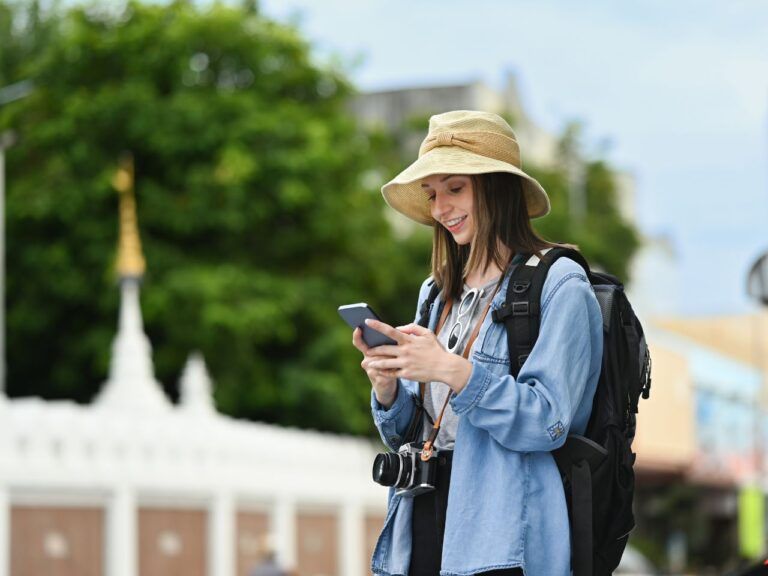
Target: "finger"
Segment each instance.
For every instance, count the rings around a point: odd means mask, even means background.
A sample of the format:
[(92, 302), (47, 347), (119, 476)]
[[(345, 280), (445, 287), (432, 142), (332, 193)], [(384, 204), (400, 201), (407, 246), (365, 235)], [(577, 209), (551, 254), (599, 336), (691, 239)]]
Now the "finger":
[(373, 360), (369, 363), (368, 367), (378, 370), (385, 370), (402, 369), (402, 363), (401, 359), (397, 358), (390, 358), (388, 359), (383, 359)]
[(397, 369), (389, 368), (383, 368), (375, 365), (376, 360), (371, 359), (367, 359), (360, 363), (366, 373), (373, 377), (381, 377), (390, 378), (397, 375)]
[(402, 332), (383, 322), (372, 319), (366, 319), (365, 322), (369, 327), (391, 338), (399, 344), (407, 342), (408, 338)]
[(359, 327), (354, 329), (353, 334), (353, 345), (359, 350), (365, 354), (369, 351), (369, 347), (367, 346), (362, 338), (362, 331)]
[(384, 369), (382, 370), (378, 370), (378, 373), (382, 376), (386, 378), (394, 378), (398, 377), (399, 373), (400, 373), (401, 369)]
[(402, 351), (399, 346), (393, 345), (382, 345), (371, 348), (366, 354), (371, 357), (398, 357)]
[(399, 327), (396, 329), (406, 334), (420, 336), (424, 336), (432, 333), (432, 331), (417, 324), (412, 323), (405, 326)]

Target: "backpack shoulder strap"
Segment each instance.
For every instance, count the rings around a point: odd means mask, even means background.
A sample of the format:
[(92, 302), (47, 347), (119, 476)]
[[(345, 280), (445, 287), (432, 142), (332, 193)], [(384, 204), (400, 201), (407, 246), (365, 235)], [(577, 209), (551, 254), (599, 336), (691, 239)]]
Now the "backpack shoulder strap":
[(573, 249), (561, 247), (556, 247), (541, 251), (542, 256), (532, 255), (513, 269), (509, 282), (504, 303), (493, 314), (494, 322), (504, 323), (506, 328), (510, 362), (510, 372), (516, 379), (537, 340), (539, 334), (541, 307), (541, 296), (544, 284), (550, 268), (561, 257), (571, 258), (583, 267), (589, 279), (591, 275), (587, 262), (579, 252)]
[(440, 291), (440, 290), (433, 278), (429, 280), (430, 289), (427, 296), (420, 306), (419, 313), (418, 324), (423, 327), (428, 327), (429, 321), (429, 315), (432, 304), (434, 303)]
[(494, 322), (504, 323), (506, 329), (510, 363), (510, 372), (516, 379), (521, 367), (530, 353), (538, 335), (539, 322), (540, 292), (538, 298), (534, 293), (536, 289), (534, 279), (538, 262), (532, 266), (528, 264), (530, 257), (528, 261), (520, 263), (513, 269), (508, 284), (504, 302), (498, 309), (494, 310), (492, 317)]
[(547, 252), (547, 254), (543, 257), (550, 260), (552, 264), (558, 259), (562, 257), (566, 257), (574, 261), (581, 266), (584, 270), (588, 280), (592, 283), (593, 279), (593, 274), (588, 263), (582, 254), (577, 249), (562, 247), (557, 247)]

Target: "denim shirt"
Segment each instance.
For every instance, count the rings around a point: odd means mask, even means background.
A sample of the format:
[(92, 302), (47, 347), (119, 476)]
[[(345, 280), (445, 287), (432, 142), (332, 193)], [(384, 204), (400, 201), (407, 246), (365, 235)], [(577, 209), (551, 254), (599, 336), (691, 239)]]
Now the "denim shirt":
[[(542, 291), (540, 334), (516, 381), (509, 373), (509, 354), (505, 325), (492, 322), (492, 311), (487, 314), (471, 352), (472, 371), (466, 386), (449, 401), (459, 419), (453, 458), (440, 576), (465, 576), (498, 569), (521, 567), (527, 576), (568, 576), (570, 572), (570, 540), (569, 523), (561, 477), (550, 452), (563, 444), (569, 432), (584, 433), (601, 367), (603, 338), (601, 310), (583, 269), (570, 259), (561, 258), (551, 267)], [(374, 575), (407, 576), (411, 553), (412, 498), (396, 496), (390, 488), (386, 521), (375, 548), (371, 565)], [(418, 393), (418, 383), (400, 378), (396, 400), (388, 410), (380, 406), (372, 392), (372, 414), (384, 442), (393, 450), (398, 450), (415, 409), (414, 398)], [(509, 279), (509, 271), (490, 307), (493, 311), (503, 304)], [(429, 327), (434, 331), (443, 303), (442, 296), (431, 309)], [(426, 280), (420, 291), (418, 310), (430, 291)]]

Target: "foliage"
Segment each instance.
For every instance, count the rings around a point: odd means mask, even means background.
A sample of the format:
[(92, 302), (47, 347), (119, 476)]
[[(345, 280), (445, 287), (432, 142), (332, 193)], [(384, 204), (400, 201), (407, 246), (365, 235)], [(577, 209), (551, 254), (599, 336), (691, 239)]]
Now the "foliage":
[(539, 180), (550, 197), (552, 209), (546, 218), (534, 221), (535, 229), (548, 239), (577, 245), (593, 267), (605, 270), (628, 283), (631, 258), (639, 246), (638, 234), (634, 227), (621, 216), (617, 206), (617, 193), (616, 176), (602, 160), (586, 162), (585, 171), (586, 211), (582, 222), (577, 221), (569, 214), (569, 183), (564, 171), (550, 168), (532, 168), (527, 171)]
[[(593, 267), (608, 271), (628, 284), (630, 263), (639, 245), (638, 233), (632, 224), (625, 219), (619, 208), (618, 174), (603, 159), (583, 160), (579, 138), (580, 127), (575, 123), (567, 126), (560, 140), (559, 160), (553, 167), (526, 167), (527, 171), (541, 183), (550, 197), (552, 210), (546, 218), (534, 221), (535, 227), (544, 237), (553, 240), (577, 245)], [(574, 188), (578, 186), (582, 187), (584, 198), (584, 212), (581, 219), (575, 217), (572, 208)], [(574, 161), (581, 167), (576, 175), (571, 172), (569, 164)]]
[[(310, 48), (293, 27), (268, 20), (252, 2), (204, 7), (189, 0), (160, 5), (132, 1), (117, 8), (103, 3), (65, 8), (0, 0), (0, 87), (31, 78), (37, 87), (29, 97), (0, 107), (0, 131), (13, 128), (21, 141), (7, 152), (7, 318), (8, 394), (90, 401), (106, 379), (119, 302), (113, 266), (117, 236), (117, 195), (110, 185), (121, 153), (134, 153), (139, 223), (148, 270), (141, 292), (145, 326), (153, 346), (157, 376), (171, 397), (177, 396), (177, 381), (189, 352), (201, 350), (215, 379), (218, 409), (233, 416), (356, 434), (373, 432), (368, 407), (370, 389), (348, 329), (335, 313), (339, 304), (366, 300), (395, 325), (414, 318), (414, 296), (429, 267), (429, 229), (396, 235), (387, 220), (377, 186), (402, 163), (391, 134), (362, 132), (347, 110), (353, 89), (340, 70), (314, 62)], [(621, 275), (636, 242), (631, 229), (617, 217), (612, 171), (602, 162), (592, 162), (587, 169), (588, 217), (581, 227), (572, 226), (567, 213), (567, 183), (559, 168), (535, 171), (553, 198), (553, 214), (539, 225), (546, 236), (580, 244), (588, 255)]]
[[(340, 304), (367, 299), (395, 322), (412, 319), (414, 303), (399, 294), (414, 294), (426, 271), (426, 248), (413, 250), (392, 238), (378, 193), (360, 182), (389, 141), (361, 133), (344, 108), (352, 89), (340, 72), (314, 64), (307, 43), (290, 27), (270, 21), (252, 9), (218, 5), (205, 9), (181, 0), (164, 6), (132, 2), (116, 12), (95, 5), (48, 13), (45, 29), (55, 29), (34, 52), (13, 49), (25, 58), (23, 67), (9, 56), (4, 59), (3, 84), (32, 76), (38, 89), (30, 97), (0, 109), (0, 127), (14, 127), (22, 141), (8, 152), (8, 393), (89, 401), (106, 376), (118, 305), (113, 266), (117, 232), (117, 196), (110, 184), (121, 151), (134, 153), (139, 220), (148, 269), (142, 292), (145, 327), (153, 344), (156, 372), (172, 397), (188, 352), (201, 349), (216, 380), (216, 400), (221, 410), (240, 417), (354, 433), (370, 432), (369, 384), (359, 367), (359, 353), (351, 347), (351, 335), (334, 310)], [(16, 46), (30, 30), (7, 25), (12, 5), (2, 5), (4, 46)]]

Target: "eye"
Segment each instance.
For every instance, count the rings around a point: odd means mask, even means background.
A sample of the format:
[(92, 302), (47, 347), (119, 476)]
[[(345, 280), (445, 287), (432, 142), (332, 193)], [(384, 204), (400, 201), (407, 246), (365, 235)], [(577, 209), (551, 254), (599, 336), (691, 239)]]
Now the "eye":
[(436, 194), (434, 193), (429, 193), (428, 196), (428, 200), (429, 202), (433, 202), (435, 200)]
[(455, 194), (459, 193), (463, 188), (463, 185), (458, 185), (460, 186), (452, 187), (450, 188), (450, 192), (454, 193)]

